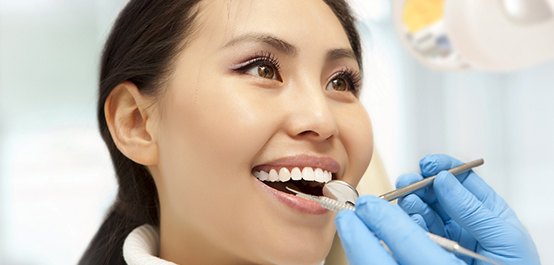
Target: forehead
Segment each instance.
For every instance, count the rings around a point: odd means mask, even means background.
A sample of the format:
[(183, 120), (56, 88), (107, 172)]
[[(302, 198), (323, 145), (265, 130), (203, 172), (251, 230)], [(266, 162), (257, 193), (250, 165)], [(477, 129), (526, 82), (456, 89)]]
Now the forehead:
[(302, 47), (311, 49), (350, 48), (348, 38), (338, 19), (329, 6), (322, 0), (205, 0), (200, 3), (196, 23), (198, 27), (198, 38), (209, 38), (210, 44), (220, 46), (241, 35), (254, 32), (274, 35), (302, 49)]

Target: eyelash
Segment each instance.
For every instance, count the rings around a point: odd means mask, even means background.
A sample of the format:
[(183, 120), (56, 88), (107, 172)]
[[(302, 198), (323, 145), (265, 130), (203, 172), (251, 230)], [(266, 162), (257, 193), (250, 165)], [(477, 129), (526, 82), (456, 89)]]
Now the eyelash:
[[(273, 67), (276, 71), (277, 76), (280, 81), (281, 79), (280, 73), (281, 67), (278, 60), (272, 53), (268, 52), (261, 52), (248, 59), (244, 62), (234, 67), (233, 66), (233, 70), (243, 74), (257, 64), (261, 63), (265, 63)], [(332, 75), (328, 83), (337, 78), (342, 77), (346, 78), (346, 80), (351, 89), (350, 92), (357, 96), (358, 96), (361, 86), (361, 82), (362, 80), (360, 72), (349, 68), (344, 68)]]
[(329, 79), (330, 81), (335, 79), (339, 77), (345, 77), (347, 82), (351, 89), (351, 91), (354, 95), (358, 96), (359, 93), (361, 88), (362, 82), (361, 72), (348, 68), (344, 68), (337, 72)]
[(271, 65), (275, 70), (280, 79), (280, 77), (279, 73), (281, 69), (281, 67), (278, 60), (277, 59), (272, 53), (268, 52), (261, 52), (246, 60), (245, 62), (241, 63), (232, 69), (236, 71), (244, 74), (249, 69), (257, 64), (261, 63), (265, 63)]

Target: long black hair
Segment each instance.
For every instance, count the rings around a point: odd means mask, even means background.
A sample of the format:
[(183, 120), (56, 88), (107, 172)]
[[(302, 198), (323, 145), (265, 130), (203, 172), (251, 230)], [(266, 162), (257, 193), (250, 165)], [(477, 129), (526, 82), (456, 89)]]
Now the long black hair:
[[(199, 0), (131, 0), (120, 13), (104, 46), (100, 68), (99, 96), (97, 110), (100, 132), (109, 150), (117, 177), (119, 188), (115, 202), (80, 260), (79, 265), (96, 265), (101, 264), (124, 265), (122, 250), (123, 241), (134, 228), (144, 224), (159, 225), (159, 200), (154, 180), (145, 166), (135, 163), (120, 152), (115, 145), (105, 120), (104, 104), (113, 89), (122, 82), (129, 81), (135, 84), (143, 94), (156, 95), (171, 72), (174, 60), (192, 36)], [(353, 18), (345, 0), (323, 0), (336, 15), (344, 29), (361, 69), (361, 47), (358, 33), (355, 28)]]

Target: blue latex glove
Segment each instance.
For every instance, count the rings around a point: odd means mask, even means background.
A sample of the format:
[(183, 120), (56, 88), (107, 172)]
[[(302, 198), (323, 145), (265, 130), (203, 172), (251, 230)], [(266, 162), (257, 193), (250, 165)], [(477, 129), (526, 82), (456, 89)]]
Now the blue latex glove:
[[(461, 174), (456, 178), (446, 170), (463, 163), (446, 155), (430, 155), (420, 160), (420, 168), (422, 175), (416, 174), (411, 174), (400, 176), (396, 184), (399, 188), (420, 180), (426, 177), (438, 174), (432, 186), (400, 199), (398, 205), (411, 216), (414, 221), (430, 232), (459, 242), (461, 246), (493, 259), (502, 264), (525, 264), (529, 265), (540, 264), (538, 254), (531, 238), (514, 213), (500, 196), (495, 193), (479, 176), (472, 171)], [(466, 257), (460, 257), (470, 264), (480, 264)]]
[[(398, 207), (373, 196), (364, 196), (357, 199), (355, 212), (346, 210), (340, 211), (335, 218), (337, 230), (350, 265), (382, 265), (405, 264), (421, 265), (438, 264), (442, 265), (449, 264), (466, 264), (454, 255), (444, 250), (432, 241), (421, 227), (412, 221), (409, 216)], [(393, 253), (394, 257), (382, 246), (379, 240), (383, 240)]]

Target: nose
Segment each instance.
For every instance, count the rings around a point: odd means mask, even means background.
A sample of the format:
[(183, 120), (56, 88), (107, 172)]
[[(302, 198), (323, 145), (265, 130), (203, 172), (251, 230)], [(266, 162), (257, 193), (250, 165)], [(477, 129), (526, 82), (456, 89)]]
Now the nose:
[(288, 133), (292, 138), (301, 139), (317, 142), (321, 142), (338, 135), (338, 127), (336, 122), (335, 115), (331, 107), (332, 102), (329, 102), (322, 88), (304, 89), (293, 89), (293, 90), (298, 91), (289, 102), (289, 111), (287, 119), (286, 126)]

